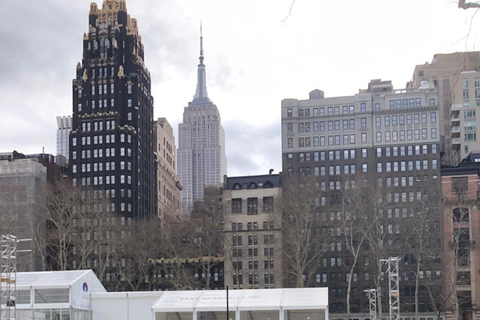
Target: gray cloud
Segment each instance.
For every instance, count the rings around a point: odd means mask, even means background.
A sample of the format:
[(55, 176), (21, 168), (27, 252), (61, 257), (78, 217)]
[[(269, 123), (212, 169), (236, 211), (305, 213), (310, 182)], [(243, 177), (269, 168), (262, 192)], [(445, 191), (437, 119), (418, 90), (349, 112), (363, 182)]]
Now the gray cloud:
[(276, 172), (281, 171), (281, 147), (280, 126), (278, 122), (274, 122), (266, 123), (262, 126), (255, 126), (247, 122), (238, 120), (224, 122), (226, 138), (226, 145), (228, 171), (228, 176), (267, 174), (269, 169), (274, 169)]
[[(0, 12), (0, 19), (4, 27), (0, 28), (0, 126), (2, 130), (0, 137), (0, 152), (15, 150), (27, 153), (40, 152), (43, 146), (48, 153), (56, 154), (56, 116), (72, 114), (71, 82), (75, 75), (76, 66), (82, 57), (82, 35), (88, 31), (88, 14), (90, 0), (67, 1), (63, 0), (27, 1), (4, 0)], [(193, 21), (178, 3), (173, 1), (142, 0), (138, 1), (127, 1), (128, 12), (138, 20), (140, 33), (145, 46), (146, 63), (151, 73), (154, 90), (156, 115), (168, 117), (176, 132), (183, 110), (195, 91), (195, 78), (199, 52), (199, 21)], [(244, 121), (234, 120), (225, 123), (229, 175), (264, 174), (272, 167), (279, 172), (281, 165), (280, 139), (278, 123), (271, 123), (258, 127)], [(207, 23), (204, 27), (207, 74), (210, 92), (213, 101), (220, 100), (220, 92), (233, 92), (241, 75), (230, 63), (227, 49), (218, 51), (208, 34), (209, 28), (215, 28)], [(223, 100), (221, 108), (229, 102)], [(176, 90), (173, 94), (165, 90)]]

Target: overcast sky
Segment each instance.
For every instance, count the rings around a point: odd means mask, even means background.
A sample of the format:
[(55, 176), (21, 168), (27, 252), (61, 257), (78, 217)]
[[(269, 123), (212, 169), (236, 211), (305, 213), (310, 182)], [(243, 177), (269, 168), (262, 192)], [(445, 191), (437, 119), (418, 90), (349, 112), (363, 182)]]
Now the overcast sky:
[[(290, 17), (285, 22), (293, 0), (126, 0), (129, 15), (136, 18), (145, 48), (145, 59), (152, 76), (152, 91), (155, 101), (155, 117), (166, 117), (177, 132), (184, 108), (195, 93), (199, 46), (199, 23), (203, 20), (204, 46), (209, 98), (219, 107), (226, 134), (226, 149), (228, 161), (228, 176), (264, 174), (272, 167), (277, 173), (281, 168), (280, 103), (283, 98), (308, 98), (308, 92), (316, 88), (324, 90), (327, 97), (356, 94), (359, 88), (366, 88), (370, 79), (380, 78), (393, 81), (395, 88), (403, 88), (412, 75), (414, 66), (431, 60), (434, 54), (480, 49), (480, 15), (474, 16), (476, 10), (460, 10), (454, 0), (295, 0)], [(16, 150), (26, 153), (46, 152), (56, 154), (56, 116), (72, 114), (72, 80), (75, 76), (76, 65), (82, 55), (82, 37), (88, 30), (89, 0), (1, 0), (0, 13), (0, 118), (0, 152)]]

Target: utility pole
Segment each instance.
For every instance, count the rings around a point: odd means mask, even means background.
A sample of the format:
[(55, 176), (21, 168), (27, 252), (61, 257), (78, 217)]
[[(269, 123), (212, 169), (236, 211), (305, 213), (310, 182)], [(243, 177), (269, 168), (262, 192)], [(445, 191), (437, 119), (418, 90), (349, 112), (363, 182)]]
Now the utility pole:
[(363, 291), (368, 293), (369, 301), (369, 308), (370, 320), (376, 320), (377, 318), (377, 290), (375, 289), (369, 289)]
[(399, 290), (399, 265), (400, 257), (391, 257), (387, 259), (382, 259), (379, 261), (387, 263), (387, 267), (389, 286), (389, 300), (390, 320), (400, 320), (400, 304), (399, 299), (400, 301)]

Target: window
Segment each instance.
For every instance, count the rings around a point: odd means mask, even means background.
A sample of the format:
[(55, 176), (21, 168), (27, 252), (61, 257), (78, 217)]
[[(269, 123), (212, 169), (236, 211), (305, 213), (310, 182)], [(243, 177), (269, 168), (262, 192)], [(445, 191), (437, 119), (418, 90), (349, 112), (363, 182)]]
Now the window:
[(367, 165), (368, 164), (364, 163), (362, 165), (362, 172), (365, 173), (367, 172), (368, 168), (367, 169)]
[(287, 118), (292, 118), (293, 117), (292, 113), (292, 109), (287, 109)]
[(274, 197), (263, 197), (263, 212), (273, 212), (274, 206)]
[(376, 127), (381, 127), (381, 117), (379, 116), (378, 115), (375, 119), (376, 123)]
[(255, 215), (258, 214), (258, 198), (248, 198), (247, 201), (247, 214), (251, 215)]
[(366, 112), (366, 103), (361, 103), (360, 106), (360, 111), (362, 112)]
[(367, 156), (367, 150), (368, 149), (364, 148), (362, 150), (362, 158), (366, 158)]
[(367, 143), (367, 133), (361, 133), (361, 143)]
[(361, 118), (361, 126), (362, 128), (366, 128), (367, 126), (367, 119), (365, 118)]
[(413, 118), (412, 114), (407, 114), (407, 118), (406, 116), (407, 120), (407, 125), (411, 125), (412, 123), (412, 118)]
[(232, 213), (242, 213), (242, 199), (232, 199)]

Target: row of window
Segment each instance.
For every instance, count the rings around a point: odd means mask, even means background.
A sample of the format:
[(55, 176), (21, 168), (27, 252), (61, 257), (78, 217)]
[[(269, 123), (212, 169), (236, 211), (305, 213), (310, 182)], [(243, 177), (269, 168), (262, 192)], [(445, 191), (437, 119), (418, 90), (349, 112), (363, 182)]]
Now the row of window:
[[(319, 132), (326, 131), (340, 130), (341, 128), (344, 130), (355, 130), (355, 119), (345, 119), (341, 121), (336, 120), (313, 122), (298, 123), (298, 133)], [(428, 124), (428, 113), (415, 113), (415, 114), (384, 116), (383, 117), (385, 126), (390, 126), (420, 124)], [(437, 112), (430, 112), (430, 123), (437, 123)], [(375, 127), (382, 127), (382, 116), (375, 116)], [(293, 123), (287, 123), (287, 133), (294, 133)], [(361, 118), (361, 128), (367, 128), (367, 118)]]
[[(298, 117), (322, 116), (327, 115), (331, 115), (350, 114), (355, 113), (355, 109), (354, 105), (345, 105), (341, 107), (340, 106), (313, 108), (298, 108)], [(389, 105), (390, 109), (395, 109), (417, 107), (422, 107), (422, 98), (409, 98), (407, 99), (403, 99), (389, 100)], [(360, 112), (367, 112), (367, 103), (360, 103)], [(293, 115), (293, 109), (287, 109), (287, 117), (292, 119)], [(435, 106), (435, 100), (436, 99), (433, 98), (429, 99), (429, 106)], [(380, 110), (381, 108), (380, 103), (374, 103), (374, 110)]]
[[(252, 260), (248, 261), (248, 269), (251, 270), (257, 270), (259, 267), (259, 261), (257, 260)], [(243, 261), (234, 261), (232, 264), (235, 272), (243, 269)], [(274, 260), (264, 260), (264, 269), (274, 269)]]
[[(386, 157), (409, 156), (425, 154), (437, 154), (437, 144), (425, 144), (423, 145), (415, 145), (388, 147), (376, 147), (376, 154), (377, 158)], [(356, 149), (348, 149), (346, 150), (335, 150), (325, 151), (305, 152), (298, 152), (299, 162), (311, 162), (313, 153), (313, 161), (318, 162), (318, 161), (335, 160), (352, 160), (356, 158)], [(287, 162), (292, 163), (294, 159), (294, 153), (287, 153)], [(368, 154), (368, 149), (362, 147), (361, 152), (361, 157), (366, 158)]]
[[(387, 172), (397, 172), (402, 171), (400, 172), (419, 170), (429, 170), (429, 160), (417, 160), (415, 161), (402, 161), (388, 162), (384, 163), (380, 162), (377, 163), (377, 172), (380, 173), (384, 170)], [(434, 170), (438, 169), (438, 163), (437, 159), (432, 159), (430, 168)]]
[[(342, 145), (341, 135), (330, 135), (328, 136), (319, 136), (313, 137), (313, 146), (315, 147), (322, 146), (326, 146), (328, 140), (328, 146)], [(298, 139), (298, 147), (301, 148), (306, 147), (304, 148), (312, 147), (312, 137), (302, 137)], [(347, 134), (343, 136), (343, 145), (352, 145), (356, 143), (355, 138), (355, 134)], [(367, 143), (367, 133), (361, 133), (360, 136), (361, 137), (360, 142), (363, 143)], [(293, 138), (287, 138), (287, 148), (293, 148), (294, 146), (293, 142)]]
[[(253, 285), (258, 285), (259, 283), (259, 276), (257, 273), (253, 274), (250, 273), (248, 277), (248, 284)], [(264, 284), (275, 284), (274, 279), (274, 274), (272, 273), (265, 273), (264, 276)], [(239, 274), (241, 275), (233, 275), (233, 285), (243, 285), (243, 275)]]
[[(258, 213), (258, 198), (247, 198), (247, 214), (252, 215), (257, 215)], [(263, 197), (263, 212), (273, 212), (274, 206), (274, 197)], [(232, 208), (232, 213), (242, 213), (243, 211), (242, 207), (243, 201), (241, 198), (235, 198), (237, 199), (232, 199), (231, 210)]]
[[(239, 222), (240, 223), (232, 223), (231, 228), (232, 231), (243, 231), (243, 223)], [(264, 221), (263, 224), (263, 229), (265, 230), (270, 229), (274, 229), (274, 221)], [(258, 222), (248, 222), (247, 225), (247, 230), (258, 230)]]
[[(242, 257), (243, 255), (243, 249), (238, 249), (234, 248), (233, 250), (232, 248), (232, 256), (235, 257)], [(248, 256), (251, 257), (258, 256), (259, 252), (258, 248), (249, 248), (248, 251)], [(265, 257), (270, 256), (274, 257), (274, 248), (264, 248), (264, 255)]]
[[(383, 121), (385, 126), (409, 125), (416, 124), (428, 124), (428, 113), (415, 113), (415, 114), (384, 116), (383, 117)], [(430, 112), (430, 123), (437, 123), (437, 112)], [(375, 116), (375, 127), (382, 127), (382, 116)]]
[[(377, 163), (377, 172), (379, 173), (383, 172), (385, 166), (385, 172), (401, 172), (419, 170), (429, 170), (429, 160), (417, 160), (415, 161), (403, 161), (395, 162)], [(344, 164), (342, 173), (342, 165), (328, 166), (328, 175), (332, 176), (344, 174), (356, 174), (356, 164)], [(314, 167), (314, 176), (327, 176), (327, 166), (321, 166), (319, 167)], [(299, 172), (300, 176), (308, 176), (312, 173), (310, 167), (300, 167)], [(438, 169), (438, 159), (431, 159), (431, 169), (435, 170)]]
[[(387, 187), (403, 187), (410, 186), (408, 187), (414, 186), (414, 181), (419, 183), (422, 182), (422, 176), (418, 175), (416, 176), (410, 176), (394, 177), (378, 178), (377, 180), (377, 184), (379, 187), (383, 187), (384, 185)], [(431, 182), (435, 185), (438, 181), (438, 176), (439, 175), (436, 174), (432, 175), (432, 180), (430, 181), (428, 175), (424, 175), (423, 178), (423, 182), (426, 184)], [(385, 184), (384, 183), (385, 180)]]
[[(232, 245), (235, 246), (242, 246), (243, 244), (243, 236), (239, 235), (233, 235), (232, 238)], [(248, 245), (259, 245), (258, 236), (259, 235), (248, 235)], [(270, 244), (275, 244), (274, 239), (274, 235), (272, 234), (265, 234), (264, 237), (264, 243), (265, 245)]]
[[(427, 127), (422, 129), (417, 129), (411, 130), (413, 129), (404, 130), (384, 131), (384, 141), (387, 142), (405, 141), (405, 140), (409, 141), (414, 140), (428, 140), (428, 131)], [(438, 139), (437, 128), (431, 128), (430, 139)], [(382, 142), (382, 132), (378, 131), (376, 134), (376, 142)]]
[[(132, 149), (130, 148), (122, 148), (124, 147), (120, 148), (120, 156), (126, 156), (131, 157)], [(93, 152), (93, 158), (103, 158), (103, 154), (104, 149), (94, 149)], [(105, 157), (115, 157), (115, 148), (106, 148), (105, 151)], [(82, 150), (82, 159), (90, 159), (92, 154), (92, 150)], [(77, 158), (77, 151), (72, 151), (72, 160), (76, 160)]]
[[(85, 177), (81, 179), (81, 184), (82, 186), (99, 185), (104, 185), (105, 181), (105, 185), (114, 184), (115, 184), (115, 177), (116, 176), (112, 175), (111, 176), (107, 175), (108, 176), (97, 176), (93, 177), (93, 179), (90, 177)], [(132, 183), (132, 179), (131, 176), (121, 175), (120, 176), (120, 183), (123, 184), (127, 183), (130, 184)], [(77, 186), (77, 181), (75, 177), (72, 181), (73, 185)]]
[[(316, 132), (329, 130), (327, 131), (340, 130), (340, 120), (333, 120), (331, 121), (327, 121), (298, 123), (298, 132), (301, 133), (307, 132), (306, 133), (313, 131)], [(355, 130), (355, 119), (346, 119), (342, 120), (343, 126), (343, 130)], [(293, 133), (293, 123), (287, 123), (287, 133)], [(367, 125), (367, 118), (361, 118), (361, 127), (366, 129)]]

